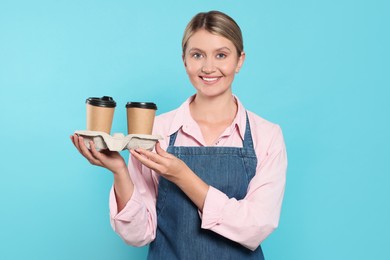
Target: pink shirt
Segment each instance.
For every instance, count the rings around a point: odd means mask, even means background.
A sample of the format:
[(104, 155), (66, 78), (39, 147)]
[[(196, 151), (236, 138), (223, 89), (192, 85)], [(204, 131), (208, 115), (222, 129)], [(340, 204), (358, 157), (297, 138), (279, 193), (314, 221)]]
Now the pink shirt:
[[(242, 200), (230, 199), (223, 193), (210, 185), (204, 204), (203, 213), (199, 212), (201, 220), (201, 228), (211, 230), (227, 238), (237, 242), (254, 251), (260, 244), (278, 225), (281, 208), (285, 187), (287, 163), (287, 156), (282, 132), (279, 126), (269, 122), (248, 111), (249, 119), (254, 146), (258, 161), (256, 173), (249, 185), (246, 197)], [(135, 186), (133, 194), (123, 210), (118, 213), (114, 189), (111, 189), (109, 202), (111, 224), (115, 232), (119, 234), (126, 243), (135, 246), (144, 246), (155, 239), (157, 223), (156, 208), (156, 200), (158, 188), (158, 175), (153, 171), (142, 165), (130, 156), (128, 166), (131, 178)], [(174, 146), (205, 146), (200, 128), (190, 115), (189, 104), (194, 97), (191, 97), (177, 109), (156, 117), (153, 133), (165, 137), (160, 142), (162, 148), (166, 150), (169, 143), (169, 136), (179, 130)], [(246, 123), (246, 110), (235, 96), (238, 104), (238, 112), (231, 126), (226, 129), (213, 146), (225, 146), (242, 147), (242, 140), (244, 136)]]

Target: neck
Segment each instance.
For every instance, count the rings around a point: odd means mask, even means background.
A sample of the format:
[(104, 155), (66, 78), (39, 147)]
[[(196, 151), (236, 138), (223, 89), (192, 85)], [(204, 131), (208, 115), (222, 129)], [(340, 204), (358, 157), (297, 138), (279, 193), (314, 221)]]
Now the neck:
[(215, 122), (229, 120), (233, 120), (236, 115), (237, 111), (237, 106), (236, 101), (231, 92), (229, 92), (224, 95), (216, 97), (208, 97), (202, 96), (197, 94), (194, 98), (190, 105), (190, 109), (192, 117), (197, 121), (204, 121)]

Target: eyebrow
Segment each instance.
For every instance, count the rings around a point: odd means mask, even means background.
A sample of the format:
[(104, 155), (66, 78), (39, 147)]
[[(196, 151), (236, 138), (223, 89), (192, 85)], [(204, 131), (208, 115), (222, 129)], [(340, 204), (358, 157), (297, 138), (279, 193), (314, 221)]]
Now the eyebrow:
[[(231, 52), (231, 50), (227, 47), (222, 47), (215, 50), (217, 52), (222, 51), (226, 51)], [(192, 48), (187, 51), (189, 52), (197, 51), (201, 52), (205, 52), (204, 51), (198, 48)]]
[(222, 47), (218, 49), (217, 50), (217, 51), (221, 51), (225, 50), (226, 52), (226, 50), (230, 52), (232, 51), (227, 47)]
[(187, 51), (189, 52), (198, 51), (199, 52), (203, 52), (201, 49), (197, 48), (192, 48)]

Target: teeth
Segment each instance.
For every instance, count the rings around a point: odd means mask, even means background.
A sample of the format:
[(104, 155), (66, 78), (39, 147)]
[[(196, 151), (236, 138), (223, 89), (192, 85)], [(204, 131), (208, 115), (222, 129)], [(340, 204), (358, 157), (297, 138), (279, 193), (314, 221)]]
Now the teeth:
[(207, 78), (203, 77), (203, 81), (204, 80), (209, 82), (217, 80), (219, 78)]

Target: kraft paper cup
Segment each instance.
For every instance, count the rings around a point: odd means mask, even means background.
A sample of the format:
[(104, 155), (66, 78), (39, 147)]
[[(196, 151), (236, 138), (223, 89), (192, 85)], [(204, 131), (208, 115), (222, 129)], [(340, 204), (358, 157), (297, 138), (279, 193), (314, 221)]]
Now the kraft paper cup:
[(157, 108), (156, 104), (151, 102), (129, 102), (126, 104), (127, 118), (127, 124), (128, 134), (141, 134), (150, 135), (152, 134), (153, 126), (155, 115)]
[(87, 125), (87, 130), (92, 131), (100, 131), (105, 133), (110, 134), (111, 130), (116, 103), (111, 96), (104, 96), (100, 98), (95, 97), (91, 97), (86, 100), (86, 109), (87, 113), (86, 117)]

